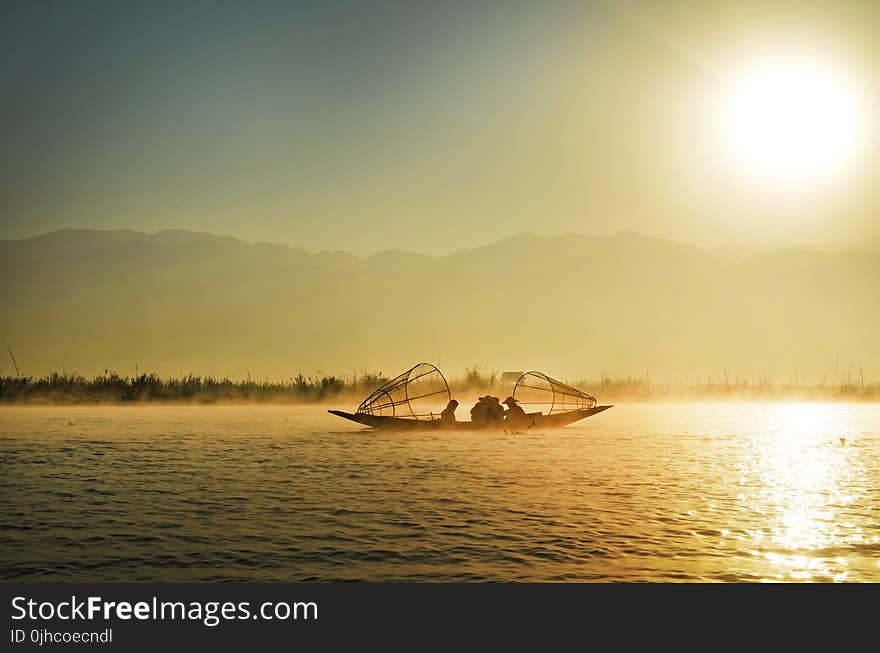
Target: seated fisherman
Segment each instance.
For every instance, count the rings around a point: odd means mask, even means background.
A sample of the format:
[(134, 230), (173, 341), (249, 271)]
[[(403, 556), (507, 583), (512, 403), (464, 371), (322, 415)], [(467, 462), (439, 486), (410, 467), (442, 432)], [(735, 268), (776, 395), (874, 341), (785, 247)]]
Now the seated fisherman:
[(498, 397), (493, 396), (489, 396), (487, 400), (488, 418), (489, 422), (498, 424), (503, 421), (505, 412), (503, 407), (501, 405)]
[(471, 408), (470, 413), (472, 421), (474, 425), (485, 425), (489, 420), (489, 413), (488, 396), (479, 397), (479, 398), (476, 404)]
[(451, 399), (448, 403), (445, 409), (441, 413), (440, 417), (440, 421), (445, 424), (452, 424), (456, 423), (455, 411), (459, 404), (456, 399)]
[(528, 424), (528, 418), (523, 408), (518, 403), (516, 399), (510, 396), (502, 403), (507, 404), (508, 408), (504, 413), (505, 424), (518, 428)]

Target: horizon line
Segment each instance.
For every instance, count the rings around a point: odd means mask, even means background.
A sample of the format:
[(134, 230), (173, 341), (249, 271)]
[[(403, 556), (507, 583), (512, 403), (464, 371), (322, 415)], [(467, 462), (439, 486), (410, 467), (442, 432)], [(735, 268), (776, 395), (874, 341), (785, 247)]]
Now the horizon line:
[(397, 247), (376, 250), (368, 254), (359, 254), (343, 249), (311, 249), (288, 242), (260, 240), (251, 240), (229, 234), (183, 228), (169, 228), (152, 231), (143, 231), (127, 228), (108, 229), (85, 227), (63, 227), (25, 237), (0, 237), (0, 242), (19, 243), (36, 240), (67, 232), (104, 234), (121, 233), (150, 237), (173, 233), (228, 239), (253, 247), (258, 246), (282, 247), (294, 250), (300, 250), (312, 255), (345, 253), (363, 261), (387, 253), (405, 253), (435, 259), (449, 258), (465, 252), (476, 251), (514, 240), (528, 238), (546, 241), (564, 238), (609, 239), (625, 237), (635, 237), (647, 240), (660, 241), (708, 251), (716, 251), (730, 249), (742, 249), (756, 251), (779, 250), (801, 250), (827, 252), (840, 251), (874, 251), (880, 249), (880, 239), (863, 239), (857, 243), (817, 244), (798, 244), (791, 242), (760, 242), (738, 241), (712, 245), (684, 241), (670, 237), (650, 234), (630, 229), (619, 229), (613, 232), (559, 232), (551, 234), (541, 234), (530, 231), (518, 232), (470, 247), (461, 247), (442, 254), (433, 254), (422, 251)]

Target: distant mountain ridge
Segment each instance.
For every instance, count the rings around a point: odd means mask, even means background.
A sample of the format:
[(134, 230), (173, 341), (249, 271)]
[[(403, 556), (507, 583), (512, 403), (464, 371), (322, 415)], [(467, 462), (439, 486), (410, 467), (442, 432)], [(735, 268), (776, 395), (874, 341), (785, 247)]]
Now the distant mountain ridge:
[(797, 248), (729, 254), (628, 232), (607, 236), (524, 234), (440, 257), (391, 249), (363, 258), (344, 252), (309, 252), (301, 248), (180, 230), (158, 232), (63, 230), (29, 239), (0, 241), (0, 285), (6, 309), (0, 336), (13, 347), (25, 374), (38, 374), (63, 369), (90, 374), (109, 369), (125, 374), (155, 370), (161, 374), (200, 373), (243, 377), (247, 372), (281, 379), (301, 371), (345, 372), (363, 370), (391, 373), (417, 360), (430, 359), (455, 372), (477, 362), (498, 369), (542, 368), (566, 377), (612, 375), (692, 376), (714, 373), (828, 375), (850, 373), (860, 365), (868, 378), (880, 378), (880, 251), (823, 252)]

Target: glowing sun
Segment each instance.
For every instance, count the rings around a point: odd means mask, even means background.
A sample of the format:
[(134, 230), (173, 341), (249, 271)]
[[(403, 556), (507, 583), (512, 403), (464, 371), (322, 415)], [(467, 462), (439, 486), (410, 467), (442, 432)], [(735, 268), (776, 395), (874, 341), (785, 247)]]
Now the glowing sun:
[(722, 95), (720, 106), (720, 128), (725, 147), (732, 160), (752, 175), (767, 180), (802, 183), (818, 181), (838, 175), (852, 160), (858, 148), (863, 129), (857, 97), (853, 87), (847, 78), (827, 65), (806, 60), (777, 59), (752, 62), (730, 78)]

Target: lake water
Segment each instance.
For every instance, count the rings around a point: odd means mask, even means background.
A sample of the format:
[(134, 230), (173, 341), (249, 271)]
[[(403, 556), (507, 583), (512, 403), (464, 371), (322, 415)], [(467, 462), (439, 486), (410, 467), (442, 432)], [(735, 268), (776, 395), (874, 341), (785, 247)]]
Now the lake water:
[(475, 433), (373, 434), (326, 413), (326, 407), (209, 406), (0, 408), (0, 580), (41, 581), (489, 581), (880, 581), (880, 404), (657, 403), (620, 405), (571, 428), (524, 435), (491, 435)]

